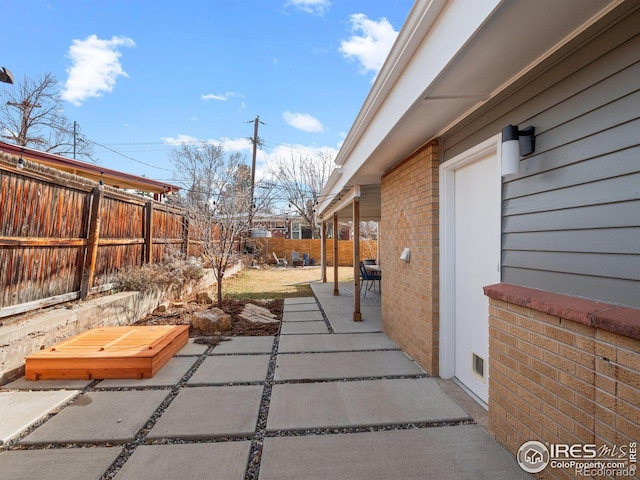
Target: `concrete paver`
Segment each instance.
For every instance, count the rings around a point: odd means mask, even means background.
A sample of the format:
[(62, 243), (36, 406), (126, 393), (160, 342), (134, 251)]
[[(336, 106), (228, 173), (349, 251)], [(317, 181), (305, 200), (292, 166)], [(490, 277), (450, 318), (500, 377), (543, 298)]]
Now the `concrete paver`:
[(142, 479), (165, 480), (189, 479), (226, 480), (244, 480), (250, 448), (250, 441), (239, 441), (224, 443), (199, 443), (174, 445), (145, 445), (138, 447), (116, 476), (115, 480), (138, 480)]
[(160, 371), (150, 378), (138, 379), (110, 379), (104, 380), (95, 387), (98, 389), (104, 388), (127, 387), (139, 388), (156, 386), (160, 387), (165, 386), (172, 386), (178, 383), (191, 367), (195, 364), (197, 357), (184, 356), (186, 357), (174, 357), (167, 362)]
[(190, 387), (182, 390), (153, 427), (147, 437), (151, 439), (164, 438), (192, 438), (215, 437), (234, 435), (248, 435), (253, 433), (256, 425), (263, 388), (263, 386), (244, 386)]
[(340, 480), (344, 479), (409, 480), (475, 480), (479, 478), (495, 480), (505, 480), (532, 479), (516, 463), (514, 459), (503, 449), (481, 428), (476, 425), (332, 435), (273, 438), (265, 438), (259, 480)]
[(24, 390), (81, 390), (90, 384), (94, 380), (72, 380), (68, 379), (64, 380), (27, 380), (24, 376), (12, 382), (4, 385), (0, 387), (0, 391), (13, 389)]
[(420, 375), (425, 373), (416, 363), (411, 360), (401, 351), (365, 351), (363, 352), (342, 352), (299, 354), (282, 354), (277, 357), (275, 380), (311, 380), (368, 377), (378, 377), (394, 375)]
[(52, 410), (70, 400), (80, 392), (76, 390), (62, 391), (7, 392), (0, 392), (0, 446), (24, 431), (33, 423), (39, 420), (45, 416)]
[(370, 333), (368, 334), (342, 334), (308, 335), (284, 336), (280, 338), (278, 353), (309, 352), (330, 352), (368, 350), (399, 349), (392, 340), (382, 333)]
[(0, 453), (0, 478), (15, 480), (58, 480), (62, 479), (69, 480), (77, 480), (98, 479), (111, 464), (121, 452), (121, 448), (110, 447), (106, 448), (86, 448), (6, 451)]
[(315, 321), (320, 321), (324, 320), (322, 313), (318, 310), (314, 310), (310, 311), (284, 311), (282, 321), (285, 322), (292, 322)]
[(212, 353), (213, 355), (224, 354), (247, 354), (272, 353), (275, 336), (251, 336), (249, 337), (227, 337), (229, 340), (222, 342), (214, 347)]
[(354, 285), (341, 283), (339, 286), (340, 295), (336, 296), (333, 295), (333, 283), (330, 282), (326, 283), (316, 282), (311, 284), (312, 289), (317, 297), (335, 333), (357, 333), (378, 332), (382, 332), (381, 310), (380, 295), (367, 293), (367, 297), (360, 296), (362, 321), (358, 322), (353, 322), (354, 298)]
[(291, 298), (286, 298), (284, 299), (284, 303), (285, 307), (286, 307), (290, 305), (301, 304), (313, 304), (317, 305), (316, 298), (314, 297), (289, 297)]
[(187, 383), (191, 385), (235, 383), (250, 382), (261, 382), (265, 381), (268, 369), (270, 359), (270, 355), (241, 355), (237, 356), (210, 356), (201, 364)]
[(278, 384), (273, 387), (267, 426), (267, 430), (348, 427), (366, 426), (469, 419), (469, 415), (447, 396), (433, 379), (400, 379), (292, 384)]
[(309, 321), (305, 322), (286, 322), (282, 324), (280, 333), (283, 335), (296, 334), (322, 334), (329, 333), (329, 329), (324, 321)]
[(90, 392), (79, 396), (73, 404), (63, 410), (23, 439), (20, 443), (25, 444), (93, 442), (127, 441), (132, 440), (167, 396), (169, 390), (143, 391)]
[(353, 321), (352, 313), (336, 315), (327, 315), (329, 321), (335, 333), (369, 333), (382, 332), (382, 323), (379, 315), (380, 307), (368, 307), (363, 305), (361, 308), (362, 321), (358, 322)]
[(208, 345), (195, 343), (195, 338), (190, 338), (187, 344), (181, 350), (177, 352), (177, 355), (189, 355), (198, 356), (204, 353), (208, 347)]
[[(424, 372), (381, 331), (380, 297), (372, 292), (362, 299), (363, 322), (352, 322), (353, 285), (340, 284), (340, 296), (333, 297), (333, 285), (317, 283), (311, 285), (335, 333), (329, 335), (315, 297), (285, 299), (285, 317), (279, 341), (275, 379), (268, 405), (267, 431), (284, 431), (284, 437), (266, 437), (260, 460), (260, 480), (369, 478), (382, 479), (531, 479), (516, 464), (515, 459), (478, 425), (447, 427), (394, 429), (394, 425), (467, 420), (469, 416), (443, 388), (443, 381), (424, 377)], [(186, 478), (243, 479), (258, 418), (264, 385), (211, 386), (218, 383), (265, 382), (275, 338), (271, 337), (235, 337), (215, 347), (146, 435), (146, 441), (160, 440), (159, 445), (140, 444), (117, 474), (116, 480), (146, 478)], [(21, 444), (131, 442), (169, 394), (171, 390), (140, 390), (135, 387), (174, 386), (209, 347), (191, 340), (152, 380), (103, 380), (96, 388), (131, 386), (129, 391), (91, 391), (78, 395), (90, 383), (86, 381), (51, 381), (29, 382), (23, 379), (0, 389), (0, 440), (17, 434), (6, 435), (8, 420), (21, 416), (19, 432), (76, 394), (78, 398), (22, 440)], [(77, 444), (73, 447), (0, 452), (0, 478), (41, 478), (45, 480), (100, 478), (123, 448), (84, 448)], [(287, 430), (384, 426), (377, 432), (285, 436)], [(9, 403), (10, 395), (35, 395), (33, 405), (23, 401)], [(196, 442), (164, 444), (163, 439), (190, 439)], [(241, 437), (229, 442), (210, 441), (220, 437)], [(386, 378), (382, 377), (414, 374), (419, 378)], [(346, 378), (350, 381), (331, 381)]]
[(320, 310), (317, 304), (315, 303), (308, 303), (302, 304), (302, 303), (287, 305), (286, 304), (284, 308), (284, 312), (295, 312), (310, 311), (314, 311), (319, 312)]

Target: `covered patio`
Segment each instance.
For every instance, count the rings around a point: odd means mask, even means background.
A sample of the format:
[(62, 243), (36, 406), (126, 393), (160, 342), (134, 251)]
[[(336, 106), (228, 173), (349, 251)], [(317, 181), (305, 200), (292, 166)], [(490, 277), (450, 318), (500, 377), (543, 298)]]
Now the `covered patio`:
[[(341, 291), (338, 279), (338, 241), (333, 242), (333, 296), (346, 298), (348, 302), (352, 304), (352, 322), (371, 321), (372, 324), (376, 322), (380, 323), (380, 308), (377, 309), (377, 316), (370, 308), (363, 308), (361, 272), (360, 267), (360, 221), (371, 221), (380, 222), (381, 214), (380, 185), (381, 172), (368, 177), (369, 181), (376, 183), (346, 187), (330, 201), (324, 210), (319, 214), (322, 221), (321, 235), (322, 243), (322, 283), (327, 282), (327, 234), (328, 226), (332, 224), (333, 232), (337, 232), (339, 222), (351, 221), (353, 226), (353, 287), (349, 289), (349, 293)], [(342, 174), (341, 169), (337, 168), (332, 175), (325, 189), (331, 188)], [(376, 261), (378, 272), (382, 273), (379, 249)], [(375, 297), (381, 301), (380, 290)], [(369, 289), (367, 295), (377, 293)], [(380, 230), (378, 230), (378, 244), (380, 237)], [(344, 301), (340, 304), (345, 306)]]

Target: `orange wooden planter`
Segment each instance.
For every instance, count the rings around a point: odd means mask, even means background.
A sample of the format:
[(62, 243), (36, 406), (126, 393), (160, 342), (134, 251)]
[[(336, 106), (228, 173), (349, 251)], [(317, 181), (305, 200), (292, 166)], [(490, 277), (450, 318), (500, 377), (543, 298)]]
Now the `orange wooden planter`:
[(178, 326), (147, 326), (99, 327), (75, 336), (46, 349), (26, 357), (25, 378), (29, 380), (66, 379), (150, 378), (161, 369), (168, 360), (188, 342), (188, 324)]

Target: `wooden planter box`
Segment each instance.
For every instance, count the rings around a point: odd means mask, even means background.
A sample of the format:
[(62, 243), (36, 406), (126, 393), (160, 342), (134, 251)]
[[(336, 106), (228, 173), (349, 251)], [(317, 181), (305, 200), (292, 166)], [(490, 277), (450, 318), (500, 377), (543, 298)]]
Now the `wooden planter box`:
[(75, 336), (25, 358), (25, 379), (30, 380), (75, 379), (151, 378), (163, 367), (166, 362), (188, 342), (189, 325), (177, 326), (151, 326), (99, 327)]

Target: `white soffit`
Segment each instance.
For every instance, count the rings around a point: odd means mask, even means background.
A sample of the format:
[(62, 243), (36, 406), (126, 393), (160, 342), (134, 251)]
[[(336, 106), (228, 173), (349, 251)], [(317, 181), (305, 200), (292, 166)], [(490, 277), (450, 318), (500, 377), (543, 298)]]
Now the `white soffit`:
[[(338, 156), (343, 174), (333, 187), (334, 193), (346, 185), (365, 184), (364, 179), (378, 178), (390, 167), (410, 154), (426, 142), (440, 134), (490, 99), (620, 4), (622, 0), (517, 0), (500, 2), (491, 0), (454, 0), (445, 4), (418, 0), (396, 42)], [(415, 20), (428, 16), (429, 8), (437, 9), (439, 16), (423, 32)], [(415, 40), (418, 34), (422, 34), (422, 42)], [(409, 26), (412, 32), (404, 31)]]

